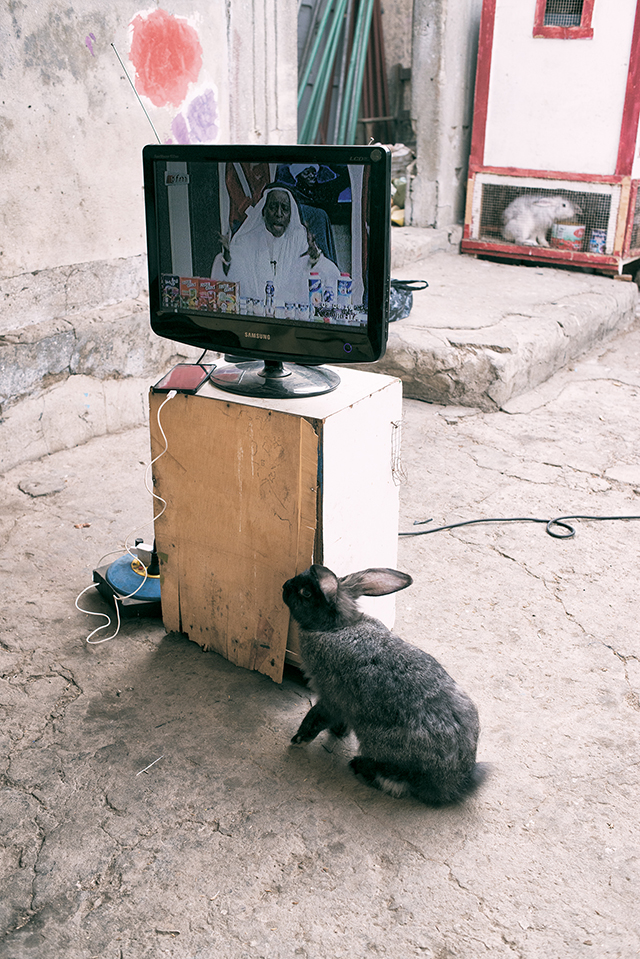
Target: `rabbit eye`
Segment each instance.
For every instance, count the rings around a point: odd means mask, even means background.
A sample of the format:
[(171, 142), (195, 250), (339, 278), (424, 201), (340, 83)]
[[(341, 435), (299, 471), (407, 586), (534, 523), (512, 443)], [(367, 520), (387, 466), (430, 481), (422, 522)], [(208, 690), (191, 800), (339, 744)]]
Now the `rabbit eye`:
[(304, 598), (310, 598), (312, 594), (310, 590), (306, 587), (301, 587), (299, 591), (299, 595)]

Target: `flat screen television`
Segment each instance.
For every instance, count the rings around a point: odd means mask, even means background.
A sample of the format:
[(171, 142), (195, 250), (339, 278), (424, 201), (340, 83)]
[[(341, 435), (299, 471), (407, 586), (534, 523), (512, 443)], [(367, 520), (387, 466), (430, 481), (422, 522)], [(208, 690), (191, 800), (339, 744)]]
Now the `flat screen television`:
[(223, 389), (267, 397), (316, 395), (335, 388), (340, 376), (321, 365), (371, 363), (385, 354), (388, 326), (390, 237), (390, 152), (384, 147), (201, 145), (149, 145), (143, 154), (151, 323), (154, 333), (178, 342), (225, 354), (231, 365), (218, 367), (210, 379)]

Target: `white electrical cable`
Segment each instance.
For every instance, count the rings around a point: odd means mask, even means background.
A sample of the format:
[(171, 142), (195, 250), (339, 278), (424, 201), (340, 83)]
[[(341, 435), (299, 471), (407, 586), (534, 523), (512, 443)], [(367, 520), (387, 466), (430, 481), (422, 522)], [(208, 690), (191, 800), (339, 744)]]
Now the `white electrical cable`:
[[(117, 623), (115, 631), (112, 635), (98, 640), (91, 639), (98, 632), (109, 627), (112, 623), (112, 619), (108, 614), (85, 609), (79, 605), (80, 598), (89, 590), (97, 587), (97, 583), (92, 583), (81, 591), (76, 598), (75, 605), (78, 610), (92, 616), (100, 616), (108, 621), (97, 627), (87, 636), (85, 641), (91, 645), (99, 644), (112, 640), (118, 635), (121, 624), (119, 603), (126, 599), (134, 597), (145, 584), (148, 578), (148, 571), (146, 565), (144, 575), (141, 583), (133, 592), (124, 596), (113, 594)], [(152, 497), (160, 501), (163, 505), (161, 510), (149, 521), (129, 532), (124, 541), (124, 549), (134, 560), (139, 558), (132, 551), (128, 544), (129, 539), (142, 529), (155, 522), (163, 514), (167, 507), (167, 502), (152, 489), (149, 482), (149, 477), (152, 466), (168, 451), (168, 441), (160, 420), (161, 411), (166, 404), (177, 395), (177, 391), (171, 390), (157, 411), (157, 423), (164, 442), (164, 448), (148, 465), (145, 471), (144, 481), (145, 487)], [(106, 557), (122, 550), (121, 549), (115, 549), (103, 554), (98, 564)]]
[(117, 624), (116, 629), (113, 635), (99, 640), (92, 640), (92, 637), (101, 630), (106, 628), (112, 624), (112, 618), (106, 613), (89, 610), (79, 605), (79, 600), (83, 594), (89, 590), (97, 587), (97, 583), (92, 583), (80, 592), (75, 601), (75, 605), (78, 610), (92, 616), (96, 616), (104, 618), (107, 622), (97, 627), (86, 637), (85, 642), (91, 645), (94, 645), (106, 642), (116, 637), (119, 631), (121, 622), (117, 597), (114, 596), (114, 603), (116, 612)]
[(163, 504), (162, 508), (159, 513), (155, 515), (151, 521), (146, 522), (129, 533), (125, 540), (125, 548), (130, 552), (127, 543), (129, 538), (152, 523), (154, 524), (163, 514), (167, 507), (167, 503), (164, 498), (155, 493), (150, 483), (150, 475), (153, 465), (168, 451), (168, 441), (160, 420), (160, 413), (168, 401), (177, 395), (177, 391), (173, 390), (168, 393), (166, 398), (160, 406), (157, 413), (157, 424), (164, 442), (164, 448), (148, 465), (145, 471), (144, 480), (145, 487), (151, 496)]

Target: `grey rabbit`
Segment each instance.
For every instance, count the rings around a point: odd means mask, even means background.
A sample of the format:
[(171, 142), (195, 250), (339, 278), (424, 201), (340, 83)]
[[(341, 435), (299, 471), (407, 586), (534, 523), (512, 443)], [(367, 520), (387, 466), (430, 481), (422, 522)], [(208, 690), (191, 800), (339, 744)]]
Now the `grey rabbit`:
[(359, 741), (360, 753), (349, 762), (353, 771), (375, 787), (396, 797), (409, 795), (435, 807), (461, 800), (479, 784), (487, 772), (485, 765), (475, 763), (479, 726), (477, 707), (434, 658), (422, 650), (403, 641), (378, 620), (363, 613), (357, 605), (357, 597), (386, 595), (411, 586), (412, 577), (394, 569), (372, 568), (338, 578), (329, 568), (315, 565), (283, 584), (283, 598), (300, 628), (300, 650), (305, 672), (318, 699), (305, 717), (291, 741), (294, 745), (312, 741), (325, 727), (339, 737), (352, 730)]
[(502, 235), (506, 239), (522, 245), (550, 247), (546, 234), (555, 222), (573, 218), (582, 212), (579, 206), (566, 197), (558, 194), (526, 194), (518, 197), (509, 204), (502, 213), (503, 228)]

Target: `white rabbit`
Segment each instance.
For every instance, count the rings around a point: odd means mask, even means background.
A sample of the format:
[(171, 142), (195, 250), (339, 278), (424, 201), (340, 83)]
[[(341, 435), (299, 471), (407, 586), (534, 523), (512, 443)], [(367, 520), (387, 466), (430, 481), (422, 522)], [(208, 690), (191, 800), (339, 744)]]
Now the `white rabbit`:
[(503, 227), (502, 234), (504, 238), (521, 245), (550, 247), (546, 235), (554, 222), (570, 219), (582, 213), (579, 206), (567, 197), (559, 194), (525, 194), (517, 198), (508, 205), (502, 214)]
[(291, 741), (295, 744), (308, 743), (327, 727), (338, 737), (352, 729), (359, 741), (359, 753), (350, 763), (352, 770), (373, 786), (396, 797), (410, 795), (432, 806), (460, 801), (478, 785), (487, 769), (475, 761), (479, 728), (478, 713), (472, 701), (431, 655), (397, 637), (380, 621), (361, 612), (356, 601), (360, 595), (385, 595), (407, 587), (412, 581), (409, 575), (392, 569), (372, 568), (338, 578), (332, 571), (318, 564), (284, 583), (283, 597), (299, 627), (301, 658), (311, 686), (319, 697)]

